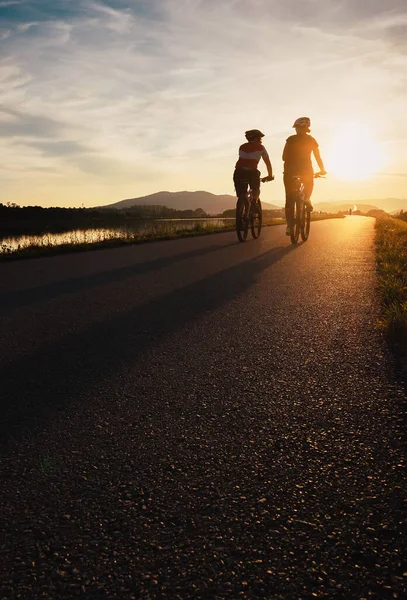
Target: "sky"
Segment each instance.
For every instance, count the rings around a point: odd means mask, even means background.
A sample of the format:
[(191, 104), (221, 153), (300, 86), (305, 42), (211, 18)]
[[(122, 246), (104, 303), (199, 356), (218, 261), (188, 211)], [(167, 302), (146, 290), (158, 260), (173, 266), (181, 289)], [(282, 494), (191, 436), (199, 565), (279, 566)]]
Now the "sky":
[(161, 191), (204, 190), (217, 194), (234, 194), (232, 174), (245, 129), (259, 128), (266, 134), (263, 141), (272, 160), (276, 181), (263, 186), (262, 199), (281, 206), (284, 201), (282, 150), (296, 117), (309, 116), (329, 176), (315, 184), (313, 201), (407, 198), (407, 2), (401, 0), (192, 0), (0, 0), (0, 202), (47, 206), (97, 206)]

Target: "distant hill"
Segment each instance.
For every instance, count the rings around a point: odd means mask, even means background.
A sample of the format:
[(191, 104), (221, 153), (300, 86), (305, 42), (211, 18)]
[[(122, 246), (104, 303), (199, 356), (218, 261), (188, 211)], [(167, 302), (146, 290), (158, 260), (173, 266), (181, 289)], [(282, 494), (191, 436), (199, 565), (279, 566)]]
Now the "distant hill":
[(323, 202), (314, 204), (314, 210), (318, 212), (320, 211), (329, 213), (346, 212), (350, 209), (354, 210), (355, 206), (357, 210), (363, 213), (367, 213), (371, 210), (375, 210), (379, 207), (377, 205), (363, 204), (359, 204), (355, 202), (350, 203), (336, 202)]
[(407, 210), (407, 199), (387, 198), (382, 199), (365, 199), (361, 201), (356, 200), (348, 202), (324, 202), (313, 204), (316, 211), (335, 213), (341, 211), (348, 211), (351, 207), (352, 211), (355, 207), (363, 213), (367, 213), (371, 210), (381, 209), (388, 213), (400, 212), (400, 210)]
[[(132, 207), (141, 205), (146, 206), (158, 205), (165, 206), (178, 210), (184, 210), (201, 208), (208, 214), (218, 214), (235, 206), (236, 201), (236, 197), (231, 195), (217, 195), (204, 191), (196, 191), (192, 192), (186, 191), (175, 192), (161, 191), (153, 194), (141, 197), (126, 199), (112, 204), (96, 208), (123, 209), (128, 209)], [(263, 203), (263, 208), (271, 210), (281, 209), (281, 207), (266, 203)]]
[[(203, 191), (181, 191), (177, 192), (161, 191), (156, 193), (145, 196), (126, 199), (118, 202), (97, 208), (122, 209), (128, 209), (134, 206), (164, 206), (178, 210), (195, 210), (200, 208), (208, 214), (218, 214), (235, 207), (236, 197), (230, 194), (218, 195)], [(389, 213), (399, 212), (401, 210), (407, 210), (407, 199), (385, 198), (383, 199), (365, 199), (361, 201), (355, 200), (347, 202), (340, 201), (330, 202), (322, 202), (314, 204), (315, 210), (320, 211), (334, 213), (341, 211), (347, 211), (355, 206), (364, 214), (372, 210), (381, 209)], [(262, 202), (265, 210), (281, 210), (281, 206)]]
[(398, 198), (385, 198), (383, 199), (376, 199), (374, 200), (370, 199), (369, 202), (374, 204), (378, 208), (384, 210), (389, 213), (398, 212), (401, 210), (407, 210), (407, 198), (402, 199)]

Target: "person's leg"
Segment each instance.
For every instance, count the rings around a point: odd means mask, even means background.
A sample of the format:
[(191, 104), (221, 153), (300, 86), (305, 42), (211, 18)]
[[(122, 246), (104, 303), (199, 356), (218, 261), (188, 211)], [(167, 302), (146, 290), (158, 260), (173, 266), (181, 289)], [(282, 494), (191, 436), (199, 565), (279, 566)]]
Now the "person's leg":
[(292, 179), (290, 175), (284, 174), (283, 180), (284, 184), (286, 197), (285, 212), (287, 228), (286, 229), (286, 234), (290, 235), (293, 225), (294, 217), (294, 198), (292, 192)]
[(253, 191), (254, 195), (253, 200), (256, 202), (260, 195), (260, 171), (256, 169), (257, 170), (254, 170), (250, 171), (250, 185)]
[(246, 200), (246, 194), (247, 190), (248, 182), (247, 174), (241, 169), (235, 169), (234, 173), (233, 178), (237, 199), (237, 206), (240, 207)]

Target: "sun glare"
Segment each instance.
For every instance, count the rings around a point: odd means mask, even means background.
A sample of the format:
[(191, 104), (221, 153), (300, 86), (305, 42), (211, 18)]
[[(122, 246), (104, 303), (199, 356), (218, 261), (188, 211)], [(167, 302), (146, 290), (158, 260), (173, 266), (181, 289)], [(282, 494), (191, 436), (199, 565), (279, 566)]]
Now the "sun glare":
[(376, 141), (372, 135), (359, 125), (353, 124), (342, 129), (334, 139), (332, 145), (331, 149), (327, 156), (326, 165), (327, 170), (342, 179), (351, 180), (357, 180), (366, 179), (382, 168), (385, 161), (385, 155), (384, 150), (380, 143)]

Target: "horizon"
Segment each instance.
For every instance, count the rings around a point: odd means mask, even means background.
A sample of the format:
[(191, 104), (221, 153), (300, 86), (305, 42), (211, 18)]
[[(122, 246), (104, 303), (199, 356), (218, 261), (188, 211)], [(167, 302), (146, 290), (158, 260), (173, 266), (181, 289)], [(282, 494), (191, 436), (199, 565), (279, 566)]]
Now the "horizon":
[[(404, 0), (389, 0), (385, 6), (377, 0), (345, 0), (340, 5), (334, 0), (282, 4), (276, 0), (215, 0), (79, 0), (74, 4), (66, 0), (0, 0), (0, 59), (0, 141), (2, 152), (0, 202), (29, 206), (93, 207), (113, 204), (127, 198), (147, 196), (159, 189), (201, 189), (217, 195), (234, 195), (232, 176), (239, 145), (244, 142), (244, 131), (257, 126), (265, 132), (264, 144), (270, 155), (276, 181), (262, 188), (262, 201), (275, 205), (284, 204), (281, 152), (295, 118), (307, 114), (312, 120), (311, 134), (317, 139), (329, 177), (314, 184), (313, 203), (329, 202), (356, 203), (391, 198), (406, 200), (407, 125), (404, 115), (407, 82), (398, 75), (407, 67), (406, 41), (407, 7)], [(249, 36), (251, 44), (241, 43)]]
[[(232, 194), (214, 194), (206, 190), (179, 190), (174, 192), (167, 190), (160, 190), (144, 196), (127, 198), (109, 204), (92, 206), (70, 207), (67, 206), (62, 208), (82, 208), (91, 209), (118, 208), (118, 211), (126, 206), (117, 206), (134, 200), (136, 204), (129, 204), (128, 207), (133, 206), (161, 206), (178, 210), (193, 210), (202, 209), (210, 215), (221, 214), (226, 207), (219, 206), (219, 212), (212, 208), (205, 207), (205, 201), (201, 198), (198, 205), (193, 205), (191, 200), (191, 204), (187, 206), (177, 206), (177, 202), (171, 202), (170, 198), (162, 199), (162, 205), (157, 197), (157, 204), (149, 202), (143, 204), (142, 200), (149, 200), (153, 197), (167, 194), (173, 196), (189, 194), (191, 195), (202, 194), (215, 198), (221, 198), (230, 197), (233, 203), (227, 210), (234, 208), (235, 196)], [(319, 206), (325, 205), (340, 206), (347, 211), (349, 206), (355, 211), (361, 208), (365, 208), (382, 210), (390, 214), (402, 211), (407, 211), (407, 198), (388, 197), (386, 198), (368, 198), (358, 201), (351, 198), (346, 200), (324, 200), (312, 203), (317, 210)], [(266, 206), (271, 206), (275, 209), (283, 209), (285, 202), (282, 200), (277, 200), (270, 202), (262, 200), (263, 207), (267, 210)], [(16, 205), (21, 208), (28, 208), (35, 205)], [(61, 208), (53, 204), (44, 208)], [(389, 205), (384, 208), (383, 203)], [(210, 197), (206, 200), (210, 201)]]
[[(148, 195), (125, 198), (116, 202), (110, 203), (113, 204), (133, 200), (138, 200), (152, 196), (162, 194), (183, 194), (187, 193), (194, 194), (200, 193), (209, 194), (216, 196), (230, 195), (232, 197), (237, 197), (233, 194), (215, 194), (206, 190), (180, 190), (176, 191), (164, 190), (159, 190)], [(407, 209), (407, 196), (404, 198), (393, 197), (377, 198), (367, 198), (357, 201), (361, 206), (367, 203), (371, 205), (374, 202), (392, 201), (405, 203)], [(313, 204), (355, 204), (356, 200), (351, 198), (346, 200), (322, 200)], [(277, 200), (273, 202), (269, 202), (263, 199), (263, 194), (261, 194), (263, 203), (276, 205), (280, 208), (283, 208), (285, 204), (285, 200)]]

